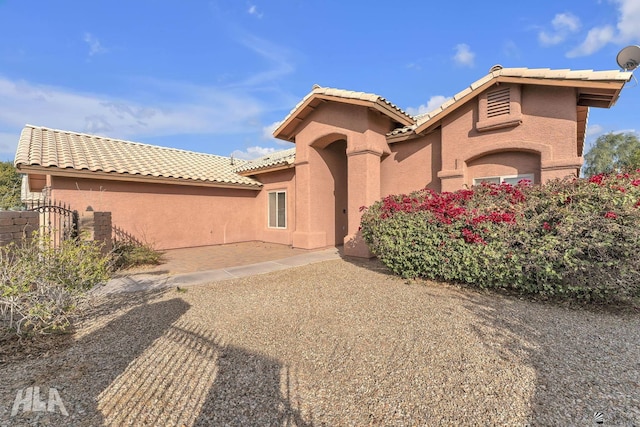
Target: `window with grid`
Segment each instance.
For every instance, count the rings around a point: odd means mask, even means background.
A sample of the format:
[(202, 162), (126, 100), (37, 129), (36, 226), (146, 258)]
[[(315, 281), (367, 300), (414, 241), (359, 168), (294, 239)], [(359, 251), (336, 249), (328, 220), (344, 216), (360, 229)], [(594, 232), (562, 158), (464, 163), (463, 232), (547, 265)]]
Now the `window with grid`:
[(484, 182), (485, 183), (498, 184), (505, 183), (509, 184), (514, 185), (518, 184), (521, 180), (527, 180), (533, 183), (534, 181), (534, 174), (521, 174), (523, 175), (500, 176), (476, 178), (472, 181), (474, 185), (478, 185)]
[(275, 191), (268, 193), (268, 224), (269, 228), (286, 228), (286, 191)]

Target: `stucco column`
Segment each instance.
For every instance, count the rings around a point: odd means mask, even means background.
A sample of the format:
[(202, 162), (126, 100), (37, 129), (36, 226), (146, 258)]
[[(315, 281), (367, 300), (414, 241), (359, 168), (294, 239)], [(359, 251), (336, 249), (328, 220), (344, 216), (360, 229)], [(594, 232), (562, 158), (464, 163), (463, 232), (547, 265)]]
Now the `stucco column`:
[(304, 160), (296, 163), (296, 174), (295, 207), (296, 211), (295, 218), (295, 230), (292, 234), (292, 246), (297, 248), (310, 249), (321, 248), (327, 246), (326, 232), (322, 232), (312, 231), (312, 217), (311, 213), (312, 205), (312, 196), (311, 168), (308, 161)]
[(360, 206), (368, 206), (380, 199), (380, 180), (381, 172), (380, 165), (382, 153), (370, 150), (347, 152), (348, 170), (348, 233), (344, 240), (344, 251), (345, 255), (367, 258), (373, 257), (362, 237), (359, 231), (361, 216)]

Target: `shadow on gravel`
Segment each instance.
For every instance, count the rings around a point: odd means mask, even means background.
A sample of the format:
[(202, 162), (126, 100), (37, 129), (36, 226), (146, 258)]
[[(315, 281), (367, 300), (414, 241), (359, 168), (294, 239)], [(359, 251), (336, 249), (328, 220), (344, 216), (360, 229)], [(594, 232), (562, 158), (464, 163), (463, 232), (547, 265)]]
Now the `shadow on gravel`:
[(314, 425), (304, 420), (299, 409), (294, 407), (291, 401), (292, 387), (289, 369), (276, 360), (236, 346), (222, 346), (217, 348), (218, 356), (218, 371), (194, 426), (226, 425), (235, 426), (264, 426), (287, 425), (304, 427)]
[[(33, 369), (26, 369), (18, 384), (11, 384), (15, 398), (16, 391), (31, 386), (38, 386), (45, 391), (51, 387), (57, 389), (69, 415), (65, 416), (57, 412), (30, 411), (22, 406), (17, 415), (11, 417), (11, 425), (31, 425), (34, 421), (40, 425), (93, 425), (102, 423), (95, 406), (101, 392), (174, 322), (189, 309), (189, 305), (178, 298), (166, 301), (148, 302), (163, 292), (157, 291), (133, 294), (110, 295), (108, 301), (97, 304), (90, 299), (86, 300), (76, 321), (86, 322), (94, 331), (78, 339), (64, 339), (52, 354), (43, 355), (39, 360), (30, 361), (37, 367)], [(118, 312), (120, 310), (128, 310), (123, 314), (103, 324), (99, 323), (102, 317)], [(140, 333), (140, 325), (155, 325), (151, 333)], [(92, 417), (91, 422), (86, 422), (83, 418), (87, 415)], [(97, 324), (90, 325), (92, 319), (96, 319)], [(74, 400), (72, 396), (82, 396)]]
[(493, 352), (503, 359), (527, 365), (535, 371), (536, 380), (530, 404), (530, 425), (594, 425), (594, 412), (602, 413), (605, 425), (640, 425), (640, 357), (640, 316), (630, 312), (616, 314), (609, 312), (562, 307), (556, 304), (531, 301), (489, 293), (484, 294), (466, 289), (461, 295), (465, 308), (479, 320), (470, 326), (488, 352)]
[(344, 255), (343, 251), (340, 249), (340, 255), (341, 259), (355, 266), (369, 270), (373, 272), (396, 277), (383, 263), (376, 258), (363, 258), (348, 256)]
[[(191, 307), (174, 291), (151, 292), (110, 295), (109, 299), (84, 309), (84, 327), (92, 331), (76, 340), (67, 340), (57, 352), (43, 360), (32, 361), (20, 367), (24, 374), (19, 376), (19, 384), (4, 384), (5, 391), (0, 393), (0, 425), (73, 425), (198, 425), (202, 426), (219, 425), (282, 425), (313, 426), (304, 420), (298, 407), (294, 406), (296, 386), (289, 369), (276, 359), (236, 346), (227, 344), (208, 327), (188, 322), (181, 318)], [(44, 400), (49, 386), (57, 389), (68, 413), (65, 417), (60, 411), (20, 411), (14, 416), (9, 415), (17, 390), (39, 385)], [(154, 300), (168, 292), (174, 292), (175, 297), (165, 295), (163, 300)], [(114, 318), (119, 310), (129, 310)], [(0, 373), (0, 382), (6, 381)]]

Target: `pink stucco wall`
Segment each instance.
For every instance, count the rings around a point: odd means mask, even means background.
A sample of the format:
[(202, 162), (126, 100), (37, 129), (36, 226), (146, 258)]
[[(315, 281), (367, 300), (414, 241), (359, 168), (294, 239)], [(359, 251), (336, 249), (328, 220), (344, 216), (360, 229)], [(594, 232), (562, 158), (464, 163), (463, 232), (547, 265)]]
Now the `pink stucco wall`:
[(380, 197), (384, 197), (390, 194), (406, 193), (427, 187), (440, 192), (440, 183), (437, 174), (441, 167), (441, 133), (439, 129), (434, 132), (420, 138), (390, 145), (391, 154), (383, 158), (381, 164), (381, 192)]
[(540, 182), (540, 157), (537, 153), (521, 152), (498, 152), (477, 158), (467, 163), (465, 178), (465, 183), (468, 187), (474, 185), (473, 178), (478, 178), (500, 176), (513, 176), (530, 174), (534, 175), (533, 182)]
[(380, 157), (391, 153), (385, 136), (393, 127), (388, 117), (362, 106), (350, 105), (339, 103), (322, 104), (305, 120), (299, 125), (296, 140), (296, 226), (292, 240), (294, 247), (315, 248), (344, 243), (346, 254), (366, 253), (366, 247), (357, 242), (361, 214), (359, 208), (369, 205), (380, 198)]
[(67, 203), (80, 212), (85, 211), (89, 205), (95, 211), (111, 211), (113, 225), (119, 227), (159, 249), (165, 249), (209, 245), (256, 240), (260, 215), (256, 215), (258, 191), (118, 181), (80, 179), (54, 176), (52, 180), (52, 198)]
[(472, 181), (475, 173), (480, 170), (475, 167), (469, 170), (469, 165), (477, 165), (480, 158), (489, 154), (510, 152), (508, 156), (502, 156), (500, 161), (493, 170), (486, 161), (481, 173), (488, 175), (502, 175), (505, 161), (518, 163), (519, 155), (530, 159), (527, 153), (532, 153), (540, 158), (537, 176), (540, 182), (557, 177), (576, 176), (583, 159), (577, 155), (576, 92), (571, 88), (546, 87), (529, 85), (521, 87), (521, 124), (514, 126), (481, 132), (476, 127), (480, 114), (477, 102), (471, 101), (444, 119), (442, 125), (442, 170), (437, 174), (441, 179), (442, 191), (453, 191)]
[[(294, 246), (310, 248), (339, 244), (343, 225), (338, 205), (342, 204), (346, 193), (347, 231), (344, 237), (345, 253), (355, 255), (367, 255), (357, 233), (360, 219), (359, 206), (367, 206), (388, 194), (404, 193), (426, 187), (439, 191), (453, 191), (472, 184), (476, 177), (533, 174), (535, 182), (576, 174), (582, 160), (577, 154), (576, 91), (572, 88), (547, 87), (530, 85), (526, 86), (503, 84), (498, 89), (510, 89), (511, 111), (506, 117), (487, 117), (486, 91), (443, 118), (440, 127), (418, 138), (387, 144), (386, 134), (396, 125), (387, 117), (363, 106), (334, 102), (320, 104), (298, 127), (296, 135), (296, 224), (291, 240)], [(347, 185), (337, 185), (345, 179)]]
[[(389, 194), (406, 193), (426, 186), (436, 191), (453, 191), (472, 184), (476, 177), (534, 174), (535, 182), (576, 174), (582, 162), (577, 152), (576, 91), (570, 88), (502, 84), (499, 88), (510, 88), (512, 113), (507, 117), (486, 117), (486, 91), (444, 117), (439, 126), (416, 138), (389, 144), (386, 135), (399, 124), (367, 105), (354, 105), (347, 102), (322, 102), (298, 125), (295, 136), (296, 152), (295, 168), (255, 175), (264, 184), (262, 191), (55, 177), (49, 179), (53, 198), (69, 203), (81, 212), (89, 205), (96, 211), (110, 211), (115, 225), (162, 249), (258, 240), (286, 244), (309, 249), (344, 244), (346, 255), (366, 256), (370, 255), (358, 232), (361, 216), (360, 207), (369, 205)], [(272, 191), (285, 191), (287, 196), (287, 225), (285, 229), (269, 228), (268, 223), (268, 193)]]
[[(256, 240), (287, 245), (292, 245), (292, 230), (294, 229), (296, 217), (295, 202), (295, 171), (293, 167), (289, 169), (261, 174), (256, 177), (259, 181), (263, 183), (263, 189), (258, 194), (256, 198), (256, 205), (254, 211), (256, 218)], [(268, 227), (268, 193), (274, 191), (283, 191), (286, 193), (287, 207), (287, 225), (286, 229), (272, 228)]]

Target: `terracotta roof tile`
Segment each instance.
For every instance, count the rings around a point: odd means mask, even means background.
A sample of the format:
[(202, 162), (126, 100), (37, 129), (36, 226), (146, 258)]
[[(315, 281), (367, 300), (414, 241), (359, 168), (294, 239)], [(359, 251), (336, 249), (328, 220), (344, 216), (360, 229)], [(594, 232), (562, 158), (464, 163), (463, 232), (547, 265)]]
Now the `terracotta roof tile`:
[(577, 80), (600, 81), (609, 81), (613, 80), (623, 82), (629, 81), (632, 75), (632, 72), (610, 71), (576, 70), (563, 69), (555, 70), (544, 68), (537, 69), (519, 68), (496, 68), (458, 93), (438, 107), (432, 111), (415, 116), (416, 125), (411, 125), (398, 128), (388, 133), (387, 136), (398, 136), (412, 133), (418, 128), (424, 129), (425, 125), (432, 121), (436, 122), (450, 108), (455, 104), (471, 95), (474, 96), (477, 91), (492, 81), (501, 77), (509, 77), (539, 79), (556, 80)]
[[(294, 120), (299, 113), (315, 98), (329, 97), (338, 100), (343, 99), (347, 102), (350, 100), (371, 102), (379, 106), (389, 114), (396, 117), (396, 119), (407, 124), (413, 123), (413, 116), (403, 110), (383, 97), (373, 93), (360, 92), (334, 88), (322, 87), (314, 84), (312, 91), (307, 94), (289, 113), (280, 123), (278, 127), (274, 132), (274, 136), (281, 138), (284, 130), (290, 125), (290, 121)], [(288, 139), (287, 135), (282, 139)]]
[(272, 153), (251, 161), (246, 162), (234, 169), (237, 173), (257, 171), (291, 165), (295, 162), (295, 157), (296, 149), (294, 148), (289, 149)]
[(259, 188), (262, 183), (235, 173), (234, 169), (247, 162), (243, 160), (236, 160), (231, 165), (231, 159), (226, 157), (162, 147), (92, 135), (26, 125), (21, 134), (15, 158), (15, 166), (35, 166), (83, 171), (102, 172), (110, 174), (165, 178), (202, 184), (236, 185), (242, 187)]

